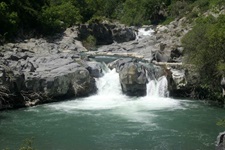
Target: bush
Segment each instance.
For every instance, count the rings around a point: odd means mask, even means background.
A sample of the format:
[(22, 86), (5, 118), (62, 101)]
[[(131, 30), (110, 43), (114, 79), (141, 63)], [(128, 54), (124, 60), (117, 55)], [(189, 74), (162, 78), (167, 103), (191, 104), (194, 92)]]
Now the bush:
[(96, 50), (96, 38), (94, 36), (90, 35), (86, 38), (86, 39), (82, 41), (82, 42), (84, 46), (85, 47), (89, 50)]
[(59, 31), (75, 24), (80, 22), (82, 18), (80, 14), (79, 13), (78, 9), (69, 2), (67, 2), (59, 5), (55, 5), (48, 7), (44, 8), (41, 14), (40, 20), (42, 21), (44, 31), (51, 32)]
[(220, 81), (222, 76), (224, 76), (225, 70), (225, 53), (224, 49), (225, 49), (224, 45), (225, 41), (225, 25), (224, 27), (225, 19), (225, 15), (221, 15), (217, 18), (210, 16), (205, 18), (201, 18), (197, 20), (196, 24), (192, 30), (183, 37), (182, 42), (185, 49), (186, 63), (195, 65), (200, 75), (200, 87), (205, 90), (209, 91), (208, 98), (213, 99), (213, 97), (217, 99), (222, 99), (221, 94)]
[(17, 13), (18, 12), (11, 11), (9, 6), (8, 4), (4, 2), (0, 2), (0, 37), (2, 37), (2, 39), (6, 37), (10, 37), (11, 35), (15, 33), (18, 26), (19, 19)]

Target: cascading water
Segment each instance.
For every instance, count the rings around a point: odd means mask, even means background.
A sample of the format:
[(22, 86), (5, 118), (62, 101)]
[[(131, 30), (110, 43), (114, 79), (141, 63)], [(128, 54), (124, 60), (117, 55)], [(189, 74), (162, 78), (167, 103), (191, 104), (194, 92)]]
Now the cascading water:
[(155, 31), (150, 28), (148, 29), (144, 28), (140, 28), (139, 30), (138, 28), (138, 33), (136, 33), (136, 40), (138, 40), (142, 39), (146, 37), (152, 36), (152, 35), (154, 32)]
[(98, 95), (101, 96), (117, 95), (121, 95), (122, 94), (119, 80), (119, 75), (116, 71), (115, 69), (111, 70), (107, 69), (107, 71), (105, 71), (105, 73), (103, 77), (101, 78), (96, 79), (96, 84), (98, 91)]
[(148, 84), (147, 85), (147, 96), (149, 97), (153, 96), (154, 97), (167, 97), (168, 95), (168, 85), (167, 78), (164, 76), (161, 77), (157, 80), (150, 80)]
[[(119, 79), (119, 75), (116, 71), (115, 69), (111, 70), (104, 64), (104, 76), (101, 78), (96, 79), (96, 85), (98, 89), (98, 96), (106, 96), (113, 95), (113, 97), (118, 96), (116, 97), (123, 96)], [(147, 92), (146, 90), (147, 96), (145, 97), (167, 97), (168, 95), (168, 84), (166, 76), (162, 76), (157, 80), (150, 80), (149, 78), (149, 83), (145, 86), (147, 86)], [(146, 74), (147, 76), (147, 73)]]
[(122, 91), (119, 79), (119, 75), (115, 69), (111, 70), (104, 65), (104, 76), (100, 78), (96, 79), (96, 85), (98, 89), (97, 94), (89, 97), (77, 100), (59, 103), (60, 104), (53, 104), (49, 106), (59, 110), (67, 111), (84, 110), (116, 110), (116, 115), (119, 111), (119, 114), (124, 116), (127, 118), (134, 120), (139, 120), (145, 121), (143, 114), (138, 113), (139, 111), (148, 110), (154, 110), (170, 108), (174, 109), (174, 106), (179, 109), (179, 102), (175, 100), (163, 97), (165, 96), (167, 91), (167, 82), (166, 77), (162, 77), (157, 81), (151, 80), (147, 85), (147, 96), (138, 98), (136, 97), (129, 97), (123, 94)]

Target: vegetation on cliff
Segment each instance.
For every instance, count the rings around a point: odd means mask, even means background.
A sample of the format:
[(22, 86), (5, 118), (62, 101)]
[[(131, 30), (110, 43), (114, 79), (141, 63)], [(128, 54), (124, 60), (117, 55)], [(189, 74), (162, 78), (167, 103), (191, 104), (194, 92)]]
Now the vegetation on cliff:
[(217, 17), (209, 16), (196, 19), (196, 24), (190, 32), (186, 34), (182, 40), (183, 45), (185, 48), (186, 63), (193, 64), (197, 67), (197, 71), (199, 72), (200, 76), (200, 85), (203, 98), (212, 99), (222, 99), (221, 89), (220, 84), (221, 79), (225, 72), (225, 49), (224, 45), (225, 41), (225, 15), (221, 15)]
[(89, 21), (94, 21), (104, 19), (102, 18), (114, 19), (118, 20), (126, 24), (130, 25), (153, 24), (157, 24), (164, 21), (168, 22), (173, 19), (179, 17), (186, 15), (193, 17), (198, 16), (199, 11), (206, 10), (215, 6), (224, 3), (223, 0), (207, 0), (209, 1), (201, 0), (106, 0), (58, 0), (41, 0), (37, 1), (31, 0), (4, 0), (0, 2), (0, 29), (1, 41), (4, 41), (4, 38), (9, 38), (14, 36), (20, 34), (20, 36), (31, 34), (38, 35), (34, 33), (49, 34), (54, 33), (64, 29), (68, 27), (79, 23), (83, 23)]

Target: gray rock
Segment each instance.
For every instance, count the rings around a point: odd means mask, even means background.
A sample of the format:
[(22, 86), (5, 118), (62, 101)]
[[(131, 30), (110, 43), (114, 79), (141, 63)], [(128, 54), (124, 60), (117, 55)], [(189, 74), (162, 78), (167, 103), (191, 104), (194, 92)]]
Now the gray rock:
[(176, 90), (184, 88), (187, 84), (186, 75), (185, 74), (185, 70), (183, 69), (184, 70), (172, 69), (170, 70), (172, 74), (172, 78), (175, 84), (175, 86)]
[(96, 90), (95, 87), (95, 81), (90, 75), (87, 69), (86, 69), (72, 59), (70, 58), (61, 58), (61, 55), (52, 55), (52, 56), (33, 58), (29, 60), (34, 64), (36, 64), (37, 67), (34, 73), (29, 72), (25, 71), (26, 73), (26, 81), (25, 79), (26, 90), (29, 90), (34, 91), (38, 93), (43, 92), (47, 97), (51, 97), (56, 98), (60, 96), (76, 96), (87, 95), (92, 93)]
[(3, 109), (5, 108), (20, 107), (24, 106), (24, 102), (22, 99), (22, 95), (21, 97), (20, 92), (24, 87), (24, 74), (16, 71), (11, 70), (10, 68), (4, 65), (0, 65), (0, 106), (1, 104), (0, 108)]
[(217, 138), (216, 149), (217, 150), (225, 150), (225, 132), (221, 132), (218, 136)]
[(120, 81), (122, 87), (122, 91), (126, 94), (130, 96), (142, 96), (146, 95), (146, 83), (148, 82), (147, 79), (146, 74), (144, 68), (144, 67), (138, 65), (137, 63), (132, 62), (130, 63), (126, 63), (119, 73)]
[(127, 63), (137, 61), (135, 59), (131, 58), (120, 58), (122, 59), (118, 59), (108, 64), (108, 67), (111, 69), (116, 68), (116, 71), (119, 72), (122, 70), (123, 66)]
[(95, 37), (97, 46), (98, 45), (106, 45), (111, 44), (115, 41), (119, 43), (126, 42), (133, 40), (137, 39), (136, 38), (135, 32), (133, 28), (122, 27), (118, 25), (113, 24), (93, 23), (94, 24), (86, 25), (80, 25), (78, 29), (78, 36), (81, 41), (87, 39), (90, 35)]
[(89, 72), (92, 77), (98, 78), (103, 76), (103, 72), (102, 68), (103, 68), (102, 64), (100, 62), (96, 62), (92, 61), (93, 62), (88, 61), (87, 63), (87, 67), (86, 68)]
[(165, 55), (165, 52), (161, 51), (157, 51), (156, 53), (155, 51), (155, 60), (158, 62), (168, 62), (170, 58), (169, 57), (166, 53)]
[(109, 25), (105, 24), (95, 23), (88, 25), (81, 25), (78, 29), (79, 33), (78, 31), (78, 36), (81, 41), (87, 39), (90, 35), (95, 37), (96, 39), (96, 44), (99, 45), (103, 45), (112, 44), (113, 42), (112, 32)]
[(117, 43), (121, 43), (131, 41), (136, 39), (136, 35), (133, 29), (131, 28), (115, 28), (117, 29), (113, 29), (113, 40), (117, 42)]
[(116, 69), (119, 74), (120, 81), (123, 93), (130, 96), (142, 96), (146, 95), (146, 83), (148, 82), (146, 74), (146, 70), (144, 66), (142, 64), (138, 63), (136, 59), (128, 58), (124, 58), (126, 59), (119, 59), (109, 64), (109, 67), (112, 68), (116, 68)]

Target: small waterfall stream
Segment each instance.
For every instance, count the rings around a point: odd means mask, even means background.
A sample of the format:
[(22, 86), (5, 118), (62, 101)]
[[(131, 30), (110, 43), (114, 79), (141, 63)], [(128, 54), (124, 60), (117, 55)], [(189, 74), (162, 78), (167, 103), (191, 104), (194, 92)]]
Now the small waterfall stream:
[(167, 97), (169, 96), (168, 87), (168, 82), (166, 77), (164, 76), (161, 77), (157, 80), (150, 80), (148, 84), (147, 85), (147, 96), (150, 97)]
[(100, 78), (96, 79), (96, 85), (98, 89), (98, 93), (96, 94), (100, 95), (104, 95), (106, 96), (113, 95), (121, 95), (122, 93), (119, 79), (119, 75), (114, 68), (113, 70), (106, 69), (104, 76)]

